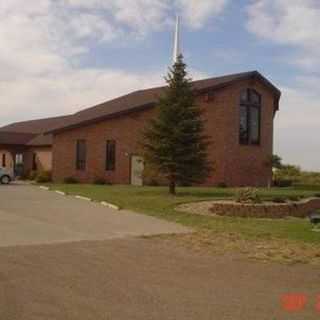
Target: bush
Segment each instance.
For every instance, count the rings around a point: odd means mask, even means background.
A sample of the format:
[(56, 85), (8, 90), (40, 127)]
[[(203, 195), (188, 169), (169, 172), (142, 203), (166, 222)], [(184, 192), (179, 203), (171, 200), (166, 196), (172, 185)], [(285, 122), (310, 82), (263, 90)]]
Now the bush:
[(35, 171), (31, 171), (28, 176), (28, 179), (34, 181), (38, 178), (37, 177), (38, 173)]
[(52, 176), (51, 171), (44, 171), (37, 174), (36, 178), (36, 182), (39, 183), (48, 183), (52, 181)]
[(291, 187), (293, 184), (293, 180), (289, 179), (276, 179), (274, 182), (274, 186), (277, 187), (283, 188), (287, 187)]
[(315, 196), (316, 197), (320, 198), (320, 193), (316, 193)]
[(293, 196), (289, 196), (288, 199), (291, 201), (296, 202), (301, 200), (301, 197), (292, 195)]
[(227, 184), (223, 182), (219, 183), (218, 183), (217, 187), (220, 188), (227, 188)]
[(103, 178), (96, 178), (93, 183), (96, 185), (106, 185), (107, 183), (107, 181)]
[(64, 178), (64, 183), (69, 184), (76, 184), (80, 182), (75, 178), (71, 176), (69, 177)]
[(29, 180), (29, 174), (25, 173), (22, 173), (22, 174), (18, 176), (18, 179), (22, 181)]
[(286, 199), (279, 197), (274, 197), (273, 199), (272, 197), (272, 202), (277, 203), (286, 203)]
[(262, 202), (257, 190), (253, 188), (242, 188), (244, 189), (239, 189), (236, 194), (236, 201), (240, 203), (260, 203)]

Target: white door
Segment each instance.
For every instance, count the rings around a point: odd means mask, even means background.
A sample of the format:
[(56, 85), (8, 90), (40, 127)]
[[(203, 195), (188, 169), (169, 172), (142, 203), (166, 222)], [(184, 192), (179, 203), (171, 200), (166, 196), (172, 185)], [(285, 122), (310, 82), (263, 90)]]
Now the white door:
[(137, 186), (142, 186), (143, 184), (143, 175), (144, 165), (143, 158), (138, 156), (132, 156), (131, 159), (131, 184)]

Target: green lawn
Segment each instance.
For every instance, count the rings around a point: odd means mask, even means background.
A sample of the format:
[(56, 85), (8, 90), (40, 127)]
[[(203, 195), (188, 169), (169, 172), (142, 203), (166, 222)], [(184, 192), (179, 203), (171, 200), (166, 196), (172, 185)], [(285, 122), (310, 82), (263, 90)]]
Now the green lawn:
[[(190, 202), (232, 197), (235, 191), (234, 189), (212, 188), (178, 188), (178, 196), (169, 196), (167, 188), (159, 187), (108, 186), (86, 185), (77, 184), (73, 185), (59, 184), (54, 184), (49, 186), (53, 189), (63, 191), (71, 195), (79, 195), (86, 196), (98, 201), (107, 201), (117, 205), (124, 209), (128, 209), (180, 223), (184, 225), (193, 227), (197, 230), (203, 230), (215, 233), (237, 233), (247, 239), (280, 239), (295, 240), (312, 243), (320, 243), (320, 233), (311, 232), (311, 227), (308, 219), (289, 219), (277, 220), (237, 218), (229, 217), (211, 217), (194, 215), (175, 211), (175, 208), (178, 204)], [(294, 195), (308, 197), (320, 192), (320, 188), (308, 190), (300, 188), (275, 188), (273, 189), (260, 189), (259, 192), (262, 198), (285, 197)]]

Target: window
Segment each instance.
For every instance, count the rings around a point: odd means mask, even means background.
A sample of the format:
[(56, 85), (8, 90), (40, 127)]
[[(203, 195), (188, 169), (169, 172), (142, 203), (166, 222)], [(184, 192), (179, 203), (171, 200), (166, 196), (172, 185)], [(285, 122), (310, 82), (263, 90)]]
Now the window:
[(239, 138), (240, 144), (247, 145), (260, 145), (260, 134), (261, 112), (261, 95), (256, 92), (256, 90), (248, 89), (241, 92), (240, 99), (240, 127)]
[(106, 144), (106, 170), (109, 171), (113, 171), (115, 170), (116, 158), (116, 142), (113, 140), (108, 140)]
[(36, 153), (33, 153), (32, 168), (33, 171), (37, 171), (37, 157)]
[(23, 165), (23, 154), (16, 154), (15, 159), (15, 164), (18, 165)]
[(86, 141), (84, 140), (79, 140), (77, 141), (76, 150), (76, 169), (79, 170), (85, 170), (86, 168)]
[(2, 167), (5, 168), (6, 166), (6, 154), (2, 154)]

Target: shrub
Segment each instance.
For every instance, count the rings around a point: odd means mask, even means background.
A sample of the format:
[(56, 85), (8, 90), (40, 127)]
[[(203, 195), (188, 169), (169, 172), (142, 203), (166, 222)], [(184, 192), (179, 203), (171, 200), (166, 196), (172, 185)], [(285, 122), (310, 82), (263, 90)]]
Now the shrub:
[(22, 173), (22, 174), (18, 176), (18, 179), (23, 181), (28, 180), (29, 180), (29, 174), (25, 173)]
[(219, 182), (221, 183), (218, 183), (217, 187), (220, 188), (227, 188), (227, 184), (223, 182)]
[(286, 203), (286, 199), (279, 197), (274, 197), (273, 199), (272, 197), (272, 202), (277, 203)]
[(93, 183), (96, 185), (106, 185), (107, 183), (107, 181), (103, 178), (96, 178)]
[(320, 193), (316, 193), (315, 196), (316, 197), (320, 198)]
[(283, 188), (287, 187), (291, 187), (293, 184), (293, 180), (289, 179), (276, 179), (274, 182), (274, 186), (277, 187)]
[(257, 190), (253, 188), (242, 188), (244, 189), (239, 189), (236, 194), (236, 201), (240, 203), (260, 203), (262, 202)]
[(51, 171), (43, 171), (39, 173), (38, 173), (36, 177), (36, 182), (39, 183), (47, 183), (52, 181), (52, 176)]
[(288, 199), (291, 201), (296, 202), (300, 200), (301, 198), (302, 197), (291, 195), (293, 196), (289, 196)]
[(35, 171), (31, 171), (28, 176), (28, 179), (34, 181), (38, 178), (37, 177), (38, 173)]
[(69, 184), (76, 184), (80, 182), (74, 177), (71, 176), (69, 177), (64, 178), (64, 183)]

